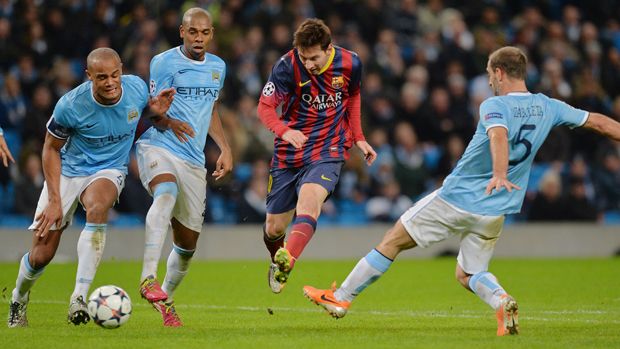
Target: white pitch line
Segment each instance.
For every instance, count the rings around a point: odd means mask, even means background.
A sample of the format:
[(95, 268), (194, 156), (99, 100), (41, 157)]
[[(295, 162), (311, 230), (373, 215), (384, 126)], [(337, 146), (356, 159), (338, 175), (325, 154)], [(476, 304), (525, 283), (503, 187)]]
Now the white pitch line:
[[(388, 311), (366, 310), (352, 310), (348, 314), (367, 314), (379, 316), (405, 316), (414, 318), (418, 317), (443, 318), (458, 318), (485, 319), (492, 315), (479, 313), (474, 311), (461, 311), (460, 313), (440, 311)], [(274, 311), (306, 313), (316, 313), (318, 308), (268, 307), (243, 306), (208, 305), (201, 304), (177, 304), (176, 308), (187, 309), (227, 310), (236, 311), (265, 312), (268, 308)], [(531, 321), (552, 322), (557, 322), (559, 318), (554, 318), (534, 316), (531, 314), (566, 315), (603, 315), (614, 314), (617, 312), (587, 310), (565, 311), (543, 311), (530, 311), (527, 316), (520, 315), (521, 320)], [(620, 324), (620, 320), (600, 319), (576, 319), (564, 318), (560, 320), (575, 323), (602, 324)], [(29, 303), (40, 304), (68, 304), (68, 302), (56, 300), (33, 300)], [(146, 308), (151, 308), (150, 304), (141, 302), (132, 304), (133, 307)]]

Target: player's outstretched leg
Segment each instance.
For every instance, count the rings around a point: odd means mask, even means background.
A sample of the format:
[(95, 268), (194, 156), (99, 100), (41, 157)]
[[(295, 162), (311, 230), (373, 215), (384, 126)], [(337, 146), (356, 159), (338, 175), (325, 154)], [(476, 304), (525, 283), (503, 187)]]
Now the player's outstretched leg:
[(153, 302), (165, 300), (168, 296), (162, 289), (156, 278), (157, 272), (157, 268), (165, 238), (168, 231), (172, 214), (178, 194), (178, 185), (174, 182), (164, 182), (156, 185), (153, 190), (153, 202), (146, 216), (145, 233), (145, 246), (143, 260), (143, 267), (141, 276), (140, 293), (143, 298), (152, 303)]
[(162, 315), (164, 326), (169, 327), (181, 327), (182, 323), (176, 311), (174, 301), (167, 302), (161, 301), (151, 303), (153, 307)]
[(82, 296), (80, 295), (75, 298), (71, 299), (69, 307), (67, 321), (75, 325), (85, 324), (89, 322), (90, 318), (88, 311), (87, 306)]
[(339, 318), (344, 317), (353, 299), (367, 287), (381, 277), (388, 269), (393, 261), (382, 254), (377, 250), (373, 248), (365, 257), (360, 260), (342, 284), (340, 288), (336, 289), (335, 282), (330, 290), (322, 290), (309, 286), (304, 286), (304, 295), (314, 303), (321, 306), (331, 315), (335, 318)]
[(336, 288), (335, 280), (330, 289), (323, 290), (308, 286), (303, 287), (304, 296), (314, 303), (322, 307), (333, 317), (337, 319), (344, 317), (349, 309), (351, 302), (344, 301), (340, 301), (335, 297), (334, 292)]
[(282, 284), (286, 283), (297, 260), (314, 234), (317, 222), (312, 216), (300, 214), (295, 217), (288, 240), (285, 246), (277, 250), (273, 260), (278, 267), (278, 271), (274, 275), (276, 281)]

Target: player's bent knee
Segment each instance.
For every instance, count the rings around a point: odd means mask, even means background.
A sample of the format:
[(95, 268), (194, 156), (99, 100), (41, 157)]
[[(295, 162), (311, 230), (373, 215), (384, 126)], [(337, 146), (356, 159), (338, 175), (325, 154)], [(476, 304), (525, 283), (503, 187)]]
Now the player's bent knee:
[(272, 239), (278, 238), (284, 234), (286, 230), (286, 226), (283, 224), (279, 224), (271, 222), (266, 222), (265, 227), (265, 232), (268, 237)]
[(89, 204), (86, 210), (87, 221), (94, 223), (104, 223), (107, 219), (108, 211), (110, 207), (106, 204), (101, 202), (94, 202)]

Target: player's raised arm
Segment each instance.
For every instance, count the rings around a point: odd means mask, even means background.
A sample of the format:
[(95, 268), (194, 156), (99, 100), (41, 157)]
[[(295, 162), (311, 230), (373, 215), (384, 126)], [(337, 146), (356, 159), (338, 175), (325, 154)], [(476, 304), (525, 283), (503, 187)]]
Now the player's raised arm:
[(39, 222), (35, 228), (37, 237), (42, 238), (46, 236), (53, 224), (60, 230), (63, 216), (60, 193), (61, 158), (60, 151), (66, 142), (66, 139), (57, 138), (48, 132), (43, 146), (42, 159), (43, 170), (48, 192), (49, 201), (46, 207), (35, 219)]
[(15, 161), (5, 141), (2, 128), (0, 128), (0, 157), (2, 158), (2, 162), (5, 167), (8, 167), (9, 161), (13, 163), (15, 163)]
[(485, 193), (489, 196), (494, 189), (497, 193), (503, 187), (510, 192), (514, 189), (520, 190), (521, 188), (508, 180), (507, 176), (509, 157), (507, 129), (503, 127), (492, 127), (487, 132), (490, 142), (490, 146), (492, 162), (493, 175), (486, 188)]
[(588, 118), (583, 127), (587, 129), (592, 130), (598, 133), (616, 141), (620, 141), (620, 123), (603, 114), (590, 112)]

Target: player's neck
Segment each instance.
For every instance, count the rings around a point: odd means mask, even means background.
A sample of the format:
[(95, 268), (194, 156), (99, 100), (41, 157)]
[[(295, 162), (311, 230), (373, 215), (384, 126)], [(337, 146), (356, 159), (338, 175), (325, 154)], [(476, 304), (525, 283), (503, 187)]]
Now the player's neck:
[(526, 86), (524, 81), (515, 81), (513, 82), (507, 83), (501, 87), (501, 95), (506, 95), (510, 93), (527, 93), (529, 92)]

